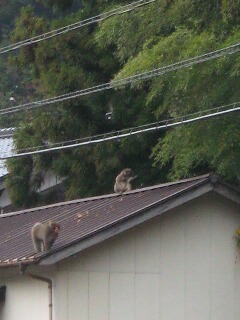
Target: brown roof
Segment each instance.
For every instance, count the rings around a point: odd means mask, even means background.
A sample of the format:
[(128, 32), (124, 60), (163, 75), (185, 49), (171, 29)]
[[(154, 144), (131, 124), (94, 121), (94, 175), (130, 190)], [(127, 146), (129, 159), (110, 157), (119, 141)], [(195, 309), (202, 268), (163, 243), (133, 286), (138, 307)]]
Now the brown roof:
[[(213, 175), (208, 175), (183, 180), (173, 183), (169, 183), (145, 188), (132, 191), (121, 196), (113, 194), (77, 200), (60, 203), (52, 205), (25, 210), (0, 216), (0, 266), (11, 266), (21, 263), (36, 263), (47, 257), (58, 254), (64, 250), (82, 242), (114, 226), (115, 228), (124, 222), (144, 214), (147, 221), (146, 211), (150, 209), (164, 204), (174, 198), (179, 197), (190, 190), (192, 191), (207, 183), (214, 183)], [(33, 224), (39, 221), (43, 222), (50, 220), (54, 220), (60, 223), (61, 227), (60, 234), (49, 253), (34, 256), (34, 252), (30, 235), (30, 231)]]

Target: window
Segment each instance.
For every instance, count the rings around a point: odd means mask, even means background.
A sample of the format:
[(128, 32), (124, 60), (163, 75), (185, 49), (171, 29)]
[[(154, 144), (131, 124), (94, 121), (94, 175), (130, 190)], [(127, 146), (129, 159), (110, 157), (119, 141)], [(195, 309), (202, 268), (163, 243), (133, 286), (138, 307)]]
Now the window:
[(6, 293), (6, 286), (0, 286), (0, 303), (5, 301)]

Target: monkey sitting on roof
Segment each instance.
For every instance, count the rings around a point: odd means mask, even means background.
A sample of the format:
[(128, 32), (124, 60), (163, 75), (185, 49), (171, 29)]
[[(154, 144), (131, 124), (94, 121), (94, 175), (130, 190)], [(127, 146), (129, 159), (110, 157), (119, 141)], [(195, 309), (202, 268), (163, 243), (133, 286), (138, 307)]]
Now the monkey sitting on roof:
[(120, 174), (116, 177), (116, 179), (114, 187), (114, 191), (117, 193), (122, 194), (122, 193), (127, 191), (131, 191), (132, 189), (131, 181), (135, 179), (138, 176), (134, 176), (132, 169), (128, 168), (127, 168), (123, 170), (122, 170)]

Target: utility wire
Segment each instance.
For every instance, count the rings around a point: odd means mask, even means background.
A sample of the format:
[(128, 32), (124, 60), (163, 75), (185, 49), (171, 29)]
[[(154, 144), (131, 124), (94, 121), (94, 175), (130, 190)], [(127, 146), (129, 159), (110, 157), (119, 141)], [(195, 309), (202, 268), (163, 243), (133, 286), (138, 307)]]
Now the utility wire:
[(125, 85), (159, 76), (164, 74), (185, 68), (211, 60), (228, 55), (236, 53), (240, 51), (240, 43), (238, 43), (233, 45), (214, 51), (208, 53), (184, 60), (165, 66), (147, 71), (131, 76), (109, 82), (95, 86), (58, 96), (37, 101), (23, 104), (13, 107), (0, 110), (0, 115), (4, 115), (37, 108), (54, 103), (61, 102), (71, 99), (92, 94), (98, 92), (114, 88), (118, 88)]
[(120, 15), (131, 11), (135, 9), (153, 2), (157, 0), (139, 0), (112, 10), (89, 18), (54, 30), (48, 32), (16, 43), (0, 48), (0, 54), (6, 53), (31, 44), (37, 43), (44, 40), (49, 39), (79, 28), (102, 21), (115, 15)]
[(72, 148), (94, 144), (104, 142), (116, 140), (127, 137), (148, 132), (151, 132), (162, 129), (166, 129), (203, 120), (230, 113), (235, 112), (240, 110), (240, 102), (236, 102), (231, 104), (230, 104), (211, 109), (190, 114), (180, 117), (169, 119), (162, 121), (122, 130), (107, 133), (88, 137), (75, 140), (67, 141), (53, 144), (50, 148), (45, 146), (41, 146), (29, 148), (21, 149), (16, 152), (20, 152), (19, 153), (11, 155), (4, 153), (0, 156), (0, 160), (38, 154)]

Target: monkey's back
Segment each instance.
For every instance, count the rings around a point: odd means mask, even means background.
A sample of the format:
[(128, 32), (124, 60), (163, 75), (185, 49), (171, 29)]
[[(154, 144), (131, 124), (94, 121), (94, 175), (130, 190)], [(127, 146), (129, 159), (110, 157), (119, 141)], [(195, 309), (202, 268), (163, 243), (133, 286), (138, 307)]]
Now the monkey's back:
[(31, 230), (31, 234), (32, 238), (38, 239), (42, 239), (43, 235), (43, 234), (47, 228), (48, 227), (43, 224), (39, 222), (38, 222), (34, 224)]

